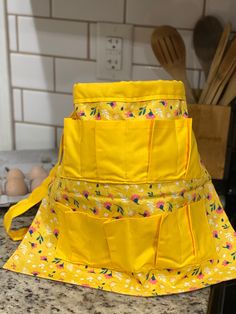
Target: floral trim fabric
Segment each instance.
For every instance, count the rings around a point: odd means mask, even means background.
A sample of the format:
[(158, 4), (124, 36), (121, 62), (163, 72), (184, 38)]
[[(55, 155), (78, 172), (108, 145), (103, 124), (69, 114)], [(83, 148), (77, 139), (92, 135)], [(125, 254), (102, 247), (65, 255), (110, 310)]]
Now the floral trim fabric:
[(109, 120), (138, 119), (175, 119), (181, 117), (187, 117), (188, 115), (186, 106), (186, 102), (181, 100), (153, 100), (149, 101), (142, 101), (134, 103), (135, 102), (109, 102), (87, 103), (80, 103), (75, 105), (75, 111), (78, 119), (95, 120)]

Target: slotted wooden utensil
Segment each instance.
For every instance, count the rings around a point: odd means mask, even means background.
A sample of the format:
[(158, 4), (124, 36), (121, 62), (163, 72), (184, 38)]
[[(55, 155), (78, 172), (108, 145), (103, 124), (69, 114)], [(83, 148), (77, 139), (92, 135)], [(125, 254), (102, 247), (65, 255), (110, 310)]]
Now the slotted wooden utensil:
[(225, 105), (226, 106), (230, 104), (232, 100), (236, 97), (236, 72), (235, 70), (233, 74), (230, 78), (228, 85), (227, 85), (223, 95), (218, 103), (221, 105)]
[(186, 75), (186, 52), (184, 43), (182, 38), (178, 32), (174, 27), (168, 26), (161, 26), (156, 28), (152, 34), (151, 39), (151, 43), (153, 51), (157, 59), (164, 69), (176, 80), (180, 80), (184, 82), (186, 93), (187, 101), (190, 103), (195, 103), (196, 101)]
[(201, 104), (207, 103), (206, 101), (206, 97), (209, 91), (209, 89), (213, 79), (214, 79), (217, 72), (227, 46), (230, 34), (231, 28), (231, 24), (229, 23), (225, 25), (224, 30), (221, 37), (215, 54), (213, 59), (207, 79), (207, 80), (204, 85), (203, 90), (201, 94), (198, 102)]
[(222, 24), (220, 22), (216, 17), (212, 16), (206, 16), (199, 19), (196, 24), (194, 28), (193, 35), (193, 43), (196, 54), (203, 69), (206, 78), (207, 78), (211, 64), (217, 48), (220, 38), (222, 34), (223, 30)]
[(236, 66), (236, 37), (234, 37), (231, 42), (229, 47), (226, 52), (222, 60), (214, 78), (211, 83), (208, 93), (205, 99), (206, 103), (216, 105), (222, 93), (225, 86), (233, 73)]

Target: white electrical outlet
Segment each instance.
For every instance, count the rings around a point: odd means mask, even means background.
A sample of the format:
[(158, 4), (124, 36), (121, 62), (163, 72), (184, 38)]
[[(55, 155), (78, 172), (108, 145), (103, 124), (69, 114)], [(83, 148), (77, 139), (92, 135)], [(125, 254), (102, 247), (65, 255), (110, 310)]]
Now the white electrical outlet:
[(106, 68), (109, 70), (113, 70), (120, 71), (122, 66), (122, 38), (114, 37), (107, 37), (106, 40), (106, 51), (105, 49), (106, 57)]
[(97, 26), (97, 78), (103, 79), (118, 80), (131, 80), (131, 70), (132, 48), (132, 34), (133, 28), (131, 25), (117, 24), (102, 23), (98, 23)]

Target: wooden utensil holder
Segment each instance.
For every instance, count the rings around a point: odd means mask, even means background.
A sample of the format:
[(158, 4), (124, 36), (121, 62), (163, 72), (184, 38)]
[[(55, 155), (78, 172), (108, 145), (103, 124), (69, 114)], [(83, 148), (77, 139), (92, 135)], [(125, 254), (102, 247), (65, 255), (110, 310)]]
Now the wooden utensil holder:
[(228, 159), (230, 154), (228, 154), (229, 144), (229, 140), (231, 120), (231, 107), (227, 106), (214, 105), (204, 104), (192, 104), (188, 106), (189, 115), (193, 120), (193, 128), (194, 132), (197, 142), (200, 155), (203, 162), (213, 179), (225, 179), (226, 176), (228, 176), (228, 169), (227, 167), (230, 161)]

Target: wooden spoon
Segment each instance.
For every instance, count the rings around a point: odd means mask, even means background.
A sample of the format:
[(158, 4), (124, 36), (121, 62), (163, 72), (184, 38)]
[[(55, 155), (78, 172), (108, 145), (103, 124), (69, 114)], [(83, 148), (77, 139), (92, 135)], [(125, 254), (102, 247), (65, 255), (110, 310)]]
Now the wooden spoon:
[(215, 76), (211, 83), (208, 93), (205, 100), (207, 104), (217, 104), (218, 101), (225, 86), (233, 73), (236, 66), (236, 37), (234, 37), (231, 42), (229, 47), (226, 52)]
[(231, 24), (229, 23), (225, 25), (225, 26), (215, 54), (212, 62), (208, 76), (202, 92), (199, 99), (199, 103), (202, 104), (206, 103), (206, 97), (209, 91), (209, 89), (213, 79), (214, 79), (222, 59), (229, 39), (231, 28)]
[(152, 48), (155, 55), (158, 60), (163, 67), (174, 79), (183, 81), (185, 86), (187, 99), (189, 103), (195, 103), (196, 101), (186, 75), (186, 69), (185, 71), (186, 63), (186, 55), (185, 46), (182, 38), (178, 32), (174, 27), (168, 26), (161, 26), (156, 28), (152, 34), (151, 41)]
[(207, 78), (209, 70), (221, 36), (223, 31), (223, 28), (220, 22), (216, 17), (210, 16), (205, 16), (198, 20), (194, 28), (193, 35), (193, 43), (196, 54), (199, 60), (205, 74), (206, 79)]
[(219, 102), (220, 105), (226, 105), (226, 106), (230, 104), (232, 100), (236, 97), (236, 70), (231, 77), (229, 82), (223, 95)]

